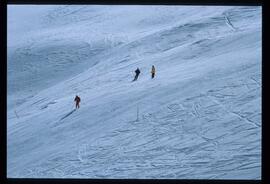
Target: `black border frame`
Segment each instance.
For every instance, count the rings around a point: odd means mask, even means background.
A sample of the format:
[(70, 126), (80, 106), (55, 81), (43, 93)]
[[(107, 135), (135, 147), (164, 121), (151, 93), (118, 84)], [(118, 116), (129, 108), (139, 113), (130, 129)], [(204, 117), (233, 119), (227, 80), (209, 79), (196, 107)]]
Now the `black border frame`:
[(9, 4), (92, 4), (113, 5), (118, 5), (122, 4), (131, 5), (236, 5), (243, 5), (254, 6), (258, 6), (263, 4), (261, 0), (6, 0), (8, 5)]
[[(265, 53), (266, 49), (265, 43), (268, 31), (265, 30), (267, 29), (266, 22), (266, 13), (267, 13), (265, 5), (261, 0), (248, 0), (244, 1), (240, 0), (155, 0), (82, 0), (11, 0), (0, 0), (1, 9), (0, 11), (1, 25), (1, 35), (0, 39), (1, 45), (1, 61), (0, 74), (4, 76), (1, 78), (0, 99), (1, 107), (5, 107), (1, 111), (1, 127), (0, 142), (1, 140), (0, 159), (0, 174), (1, 178), (0, 183), (15, 183), (19, 184), (26, 183), (50, 183), (54, 184), (59, 183), (95, 183), (99, 184), (104, 183), (112, 183), (116, 184), (129, 183), (158, 183), (162, 184), (173, 183), (187, 183), (196, 184), (203, 183), (208, 184), (235, 183), (246, 184), (269, 183), (266, 172), (270, 168), (266, 166), (267, 156), (268, 156), (266, 146), (266, 126), (267, 126), (264, 115), (265, 115), (265, 106), (266, 96), (265, 89), (266, 59)], [(262, 83), (262, 137), (261, 142), (262, 146), (261, 175), (261, 180), (217, 180), (195, 179), (197, 180), (189, 179), (68, 179), (70, 178), (62, 179), (39, 179), (7, 178), (7, 114), (6, 110), (7, 104), (7, 6), (13, 4), (36, 4), (40, 5), (51, 4), (86, 4), (109, 5), (118, 5), (122, 4), (127, 5), (196, 5), (219, 6), (262, 6)]]

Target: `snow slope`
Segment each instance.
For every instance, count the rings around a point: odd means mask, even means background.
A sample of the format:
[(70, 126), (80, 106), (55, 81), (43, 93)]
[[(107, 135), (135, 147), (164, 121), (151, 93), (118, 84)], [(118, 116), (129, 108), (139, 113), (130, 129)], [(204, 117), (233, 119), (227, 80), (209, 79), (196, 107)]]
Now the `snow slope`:
[[(115, 178), (193, 179), (261, 179), (261, 7), (240, 7), (160, 6), (31, 6), (18, 7), (13, 5), (8, 7), (8, 64), (7, 173), (10, 178)], [(74, 110), (74, 98), (77, 93), (82, 100), (80, 109)], [(137, 82), (132, 83), (133, 73), (138, 66), (142, 71)], [(156, 78), (150, 79), (150, 70), (153, 63), (157, 68)], [(23, 21), (30, 17), (34, 17), (33, 22)]]

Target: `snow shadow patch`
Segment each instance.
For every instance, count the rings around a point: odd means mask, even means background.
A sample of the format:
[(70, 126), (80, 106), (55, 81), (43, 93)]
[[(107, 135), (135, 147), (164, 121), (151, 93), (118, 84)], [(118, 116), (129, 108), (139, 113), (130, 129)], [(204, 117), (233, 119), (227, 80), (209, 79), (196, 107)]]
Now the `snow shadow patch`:
[(60, 119), (60, 121), (66, 118), (72, 114), (72, 113), (76, 111), (76, 109), (74, 109), (68, 113)]
[(73, 109), (73, 110), (69, 112), (62, 117), (61, 116), (60, 120), (56, 121), (52, 126), (52, 127), (56, 127), (62, 124), (63, 123), (62, 120), (66, 119), (68, 117), (76, 111), (76, 109)]

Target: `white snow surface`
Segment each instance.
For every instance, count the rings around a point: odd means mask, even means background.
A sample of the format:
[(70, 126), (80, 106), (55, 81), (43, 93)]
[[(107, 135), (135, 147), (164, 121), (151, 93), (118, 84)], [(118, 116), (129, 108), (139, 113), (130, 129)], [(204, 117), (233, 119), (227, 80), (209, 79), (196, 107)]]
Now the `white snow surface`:
[[(7, 131), (7, 178), (68, 178), (153, 179), (261, 179), (261, 64), (262, 41), (261, 34), (262, 8), (254, 6), (133, 6), (76, 5), (8, 5), (8, 78)], [(74, 97), (77, 93), (81, 98), (81, 107), (75, 111)], [(141, 73), (137, 82), (131, 82), (134, 76), (134, 71), (139, 66)], [(153, 64), (156, 68), (156, 77), (152, 80), (149, 73)]]

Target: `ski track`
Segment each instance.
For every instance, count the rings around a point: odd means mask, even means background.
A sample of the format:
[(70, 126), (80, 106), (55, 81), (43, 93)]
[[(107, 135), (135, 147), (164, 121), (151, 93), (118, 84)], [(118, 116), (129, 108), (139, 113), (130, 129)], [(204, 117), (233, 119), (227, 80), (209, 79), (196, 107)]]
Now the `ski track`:
[(224, 15), (224, 16), (226, 23), (228, 26), (230, 28), (234, 31), (238, 30), (234, 27), (229, 18), (227, 15)]

